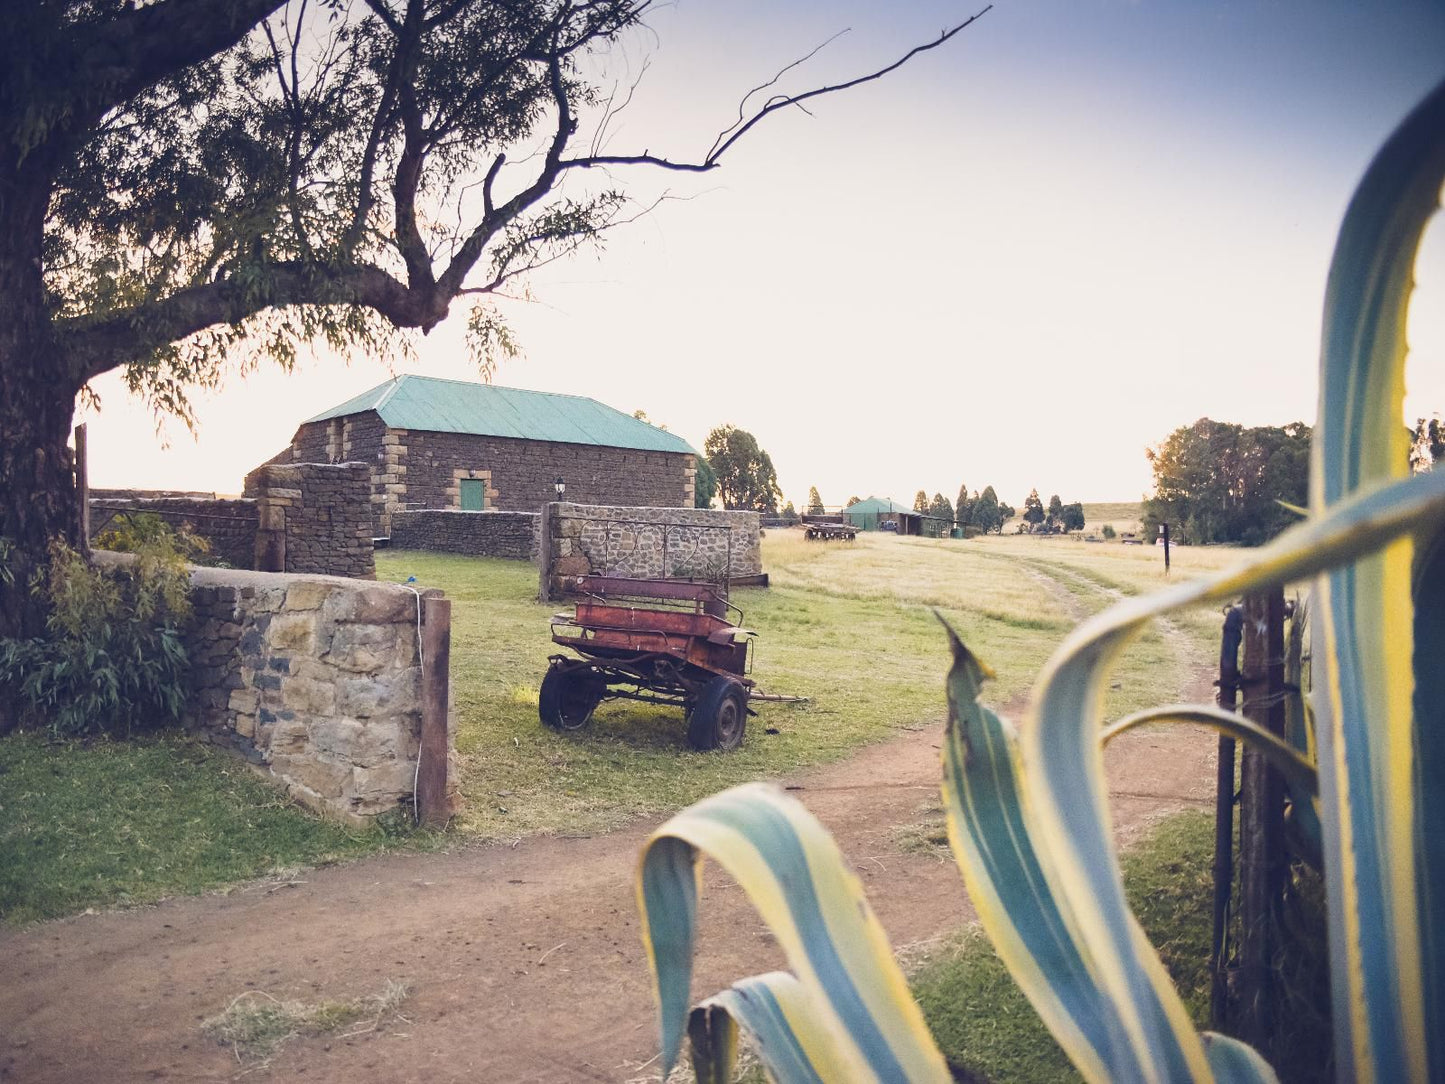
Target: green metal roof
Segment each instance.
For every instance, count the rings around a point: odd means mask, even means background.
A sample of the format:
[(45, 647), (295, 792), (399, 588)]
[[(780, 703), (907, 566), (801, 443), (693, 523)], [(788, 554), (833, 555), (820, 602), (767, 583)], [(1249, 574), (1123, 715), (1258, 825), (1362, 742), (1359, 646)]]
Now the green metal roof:
[(595, 400), (585, 397), (510, 388), (407, 374), (393, 379), (305, 421), (314, 422), (375, 410), (389, 428), (460, 433), (676, 453), (697, 454), (685, 440)]
[(892, 514), (896, 513), (919, 514), (910, 506), (906, 506), (887, 498), (870, 497), (842, 510), (842, 515), (863, 514)]

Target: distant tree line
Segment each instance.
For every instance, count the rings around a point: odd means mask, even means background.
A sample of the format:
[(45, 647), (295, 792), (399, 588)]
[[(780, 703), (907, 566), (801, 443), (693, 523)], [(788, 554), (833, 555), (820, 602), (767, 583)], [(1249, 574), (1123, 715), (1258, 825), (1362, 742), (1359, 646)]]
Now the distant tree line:
[(1168, 523), (1173, 539), (1190, 544), (1233, 543), (1252, 546), (1266, 542), (1299, 518), (1285, 504), (1301, 507), (1307, 503), (1311, 428), (1302, 422), (1253, 428), (1201, 418), (1191, 425), (1178, 428), (1160, 444), (1146, 451), (1154, 473), (1155, 493), (1143, 503), (1145, 537), (1157, 535), (1160, 523)]

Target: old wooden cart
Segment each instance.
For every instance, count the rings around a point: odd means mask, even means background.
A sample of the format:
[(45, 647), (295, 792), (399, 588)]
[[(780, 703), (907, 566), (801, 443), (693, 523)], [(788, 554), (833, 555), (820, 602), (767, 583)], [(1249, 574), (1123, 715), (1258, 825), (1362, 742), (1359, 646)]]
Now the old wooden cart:
[(697, 750), (732, 750), (742, 743), (754, 684), (749, 677), (753, 633), (741, 627), (742, 611), (727, 601), (725, 585), (668, 580), (648, 580), (595, 575), (578, 578), (576, 611), (552, 617), (552, 639), (582, 657), (553, 655), (540, 689), (539, 712), (542, 723), (556, 730), (576, 730), (586, 726), (601, 701), (619, 699), (682, 706), (686, 720), (688, 741)]

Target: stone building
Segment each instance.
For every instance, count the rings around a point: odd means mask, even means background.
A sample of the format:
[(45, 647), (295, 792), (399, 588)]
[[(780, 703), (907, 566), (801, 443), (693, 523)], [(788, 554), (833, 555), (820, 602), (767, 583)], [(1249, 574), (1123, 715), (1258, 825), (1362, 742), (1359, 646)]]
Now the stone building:
[(301, 423), (288, 447), (270, 463), (363, 461), (371, 466), (371, 508), (375, 535), (389, 535), (392, 511), (430, 509), (537, 511), (544, 502), (557, 500), (556, 480), (565, 482), (565, 499), (589, 504), (689, 508), (694, 505), (696, 452), (679, 437), (588, 398), (404, 374)]

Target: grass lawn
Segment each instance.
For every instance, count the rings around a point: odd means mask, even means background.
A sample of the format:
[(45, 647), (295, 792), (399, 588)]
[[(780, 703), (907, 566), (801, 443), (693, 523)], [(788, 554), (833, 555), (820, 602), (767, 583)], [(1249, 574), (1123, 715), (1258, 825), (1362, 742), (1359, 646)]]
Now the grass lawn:
[[(770, 531), (762, 555), (773, 586), (733, 592), (748, 627), (759, 632), (753, 676), (765, 691), (808, 696), (809, 704), (761, 704), (742, 749), (725, 755), (690, 751), (679, 711), (622, 701), (603, 705), (586, 731), (565, 735), (550, 733), (538, 722), (536, 702), (548, 655), (561, 650), (550, 641), (547, 618), (562, 606), (535, 602), (536, 572), (528, 563), (407, 551), (378, 552), (378, 579), (402, 581), (413, 575), (422, 584), (443, 589), (453, 601), (452, 674), (464, 810), (457, 827), (480, 837), (508, 839), (539, 832), (590, 833), (614, 827), (634, 817), (673, 810), (728, 786), (832, 760), (905, 727), (942, 723), (947, 646), (931, 610), (941, 611), (1000, 676), (988, 692), (999, 705), (1019, 700), (1053, 649), (1078, 620), (1124, 595), (1163, 581), (1131, 547), (1089, 545), (1064, 539), (930, 540), (866, 534), (853, 544), (805, 541), (797, 531)], [(1118, 670), (1109, 708), (1116, 715), (1180, 697), (1196, 670), (1217, 654), (1217, 622), (1149, 632), (1131, 649)]]
[(187, 738), (172, 736), (121, 742), (51, 743), (37, 734), (15, 734), (0, 741), (0, 918), (11, 925), (70, 914), (85, 908), (148, 903), (168, 895), (189, 894), (301, 866), (312, 866), (352, 858), (397, 844), (383, 832), (353, 833), (304, 813), (242, 763)]

